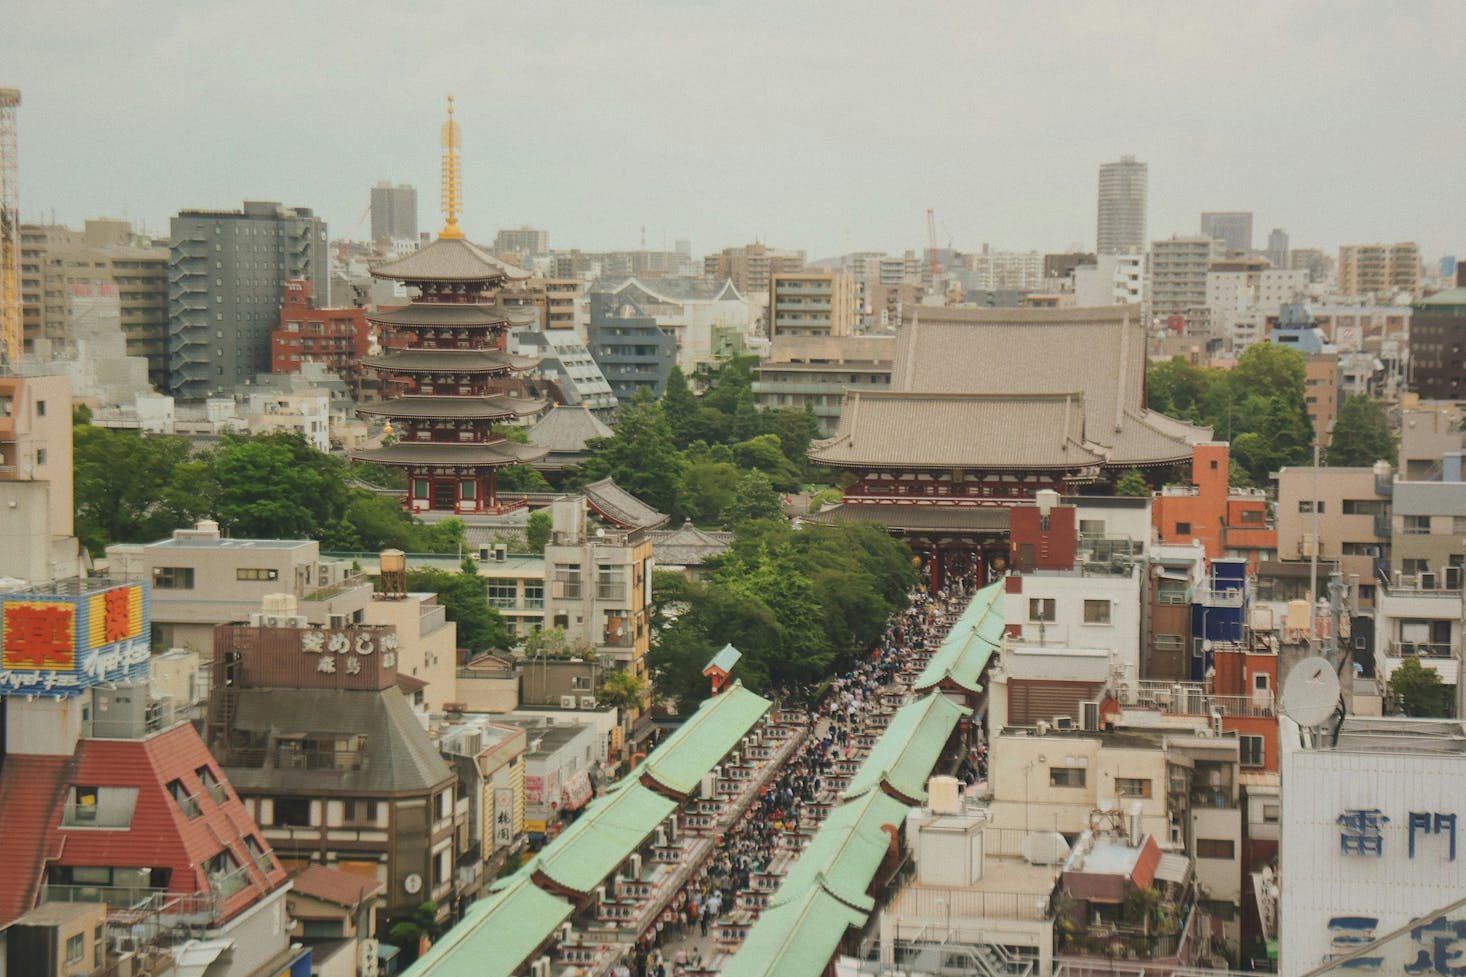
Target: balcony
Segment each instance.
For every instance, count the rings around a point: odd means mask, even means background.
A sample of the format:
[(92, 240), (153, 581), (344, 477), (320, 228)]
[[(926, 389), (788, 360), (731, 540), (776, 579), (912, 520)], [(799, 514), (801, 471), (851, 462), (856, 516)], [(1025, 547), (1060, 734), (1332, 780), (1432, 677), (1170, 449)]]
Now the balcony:
[(231, 872), (210, 877), (210, 884), (217, 898), (222, 901), (226, 900), (244, 889), (251, 881), (247, 867), (241, 866)]
[(1390, 658), (1400, 658), (1411, 657), (1448, 659), (1454, 657), (1453, 646), (1449, 643), (1416, 642), (1410, 641), (1399, 641), (1391, 639), (1385, 645), (1386, 656)]
[(132, 817), (132, 805), (68, 804), (62, 808), (61, 827), (68, 828), (128, 829), (131, 825)]

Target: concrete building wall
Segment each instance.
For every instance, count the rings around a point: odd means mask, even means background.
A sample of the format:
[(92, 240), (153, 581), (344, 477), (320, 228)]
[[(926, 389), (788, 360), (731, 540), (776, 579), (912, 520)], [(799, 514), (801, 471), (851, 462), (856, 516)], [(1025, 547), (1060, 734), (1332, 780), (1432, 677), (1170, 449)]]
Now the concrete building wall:
[[(1382, 523), (1377, 525), (1374, 511), (1350, 512), (1345, 509), (1383, 511), (1389, 499), (1376, 493), (1376, 473), (1370, 468), (1325, 468), (1317, 469), (1318, 492), (1321, 509), (1318, 515), (1317, 546), (1321, 564), (1328, 565), (1338, 562), (1344, 575), (1358, 574), (1361, 582), (1361, 598), (1373, 593), (1373, 556), (1361, 550), (1368, 547), (1388, 547), (1389, 534), (1375, 531), (1387, 527)], [(1316, 471), (1310, 467), (1286, 467), (1279, 472), (1276, 514), (1279, 558), (1286, 561), (1308, 560), (1314, 541), (1312, 504)]]
[(397, 672), (423, 680), (428, 684), (422, 691), (423, 701), (430, 712), (441, 711), (445, 703), (460, 701), (456, 687), (456, 624), (449, 622), (434, 594), (412, 593), (400, 600), (373, 599), (362, 610), (362, 624), (394, 626), (398, 640), (397, 655)]

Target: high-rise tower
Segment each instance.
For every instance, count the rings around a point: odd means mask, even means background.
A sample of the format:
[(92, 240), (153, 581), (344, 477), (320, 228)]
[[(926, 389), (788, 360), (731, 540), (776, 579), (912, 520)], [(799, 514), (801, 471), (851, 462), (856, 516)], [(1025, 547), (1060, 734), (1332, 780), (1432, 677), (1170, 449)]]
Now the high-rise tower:
[(1102, 164), (1099, 169), (1098, 192), (1097, 253), (1101, 255), (1139, 253), (1146, 248), (1148, 165), (1137, 161), (1133, 156), (1125, 155), (1117, 162)]
[(9, 363), (18, 362), (22, 354), (23, 335), (21, 293), (18, 185), (18, 160), (16, 126), (16, 110), (21, 102), (19, 89), (0, 88), (0, 355)]
[(486, 513), (504, 511), (497, 497), (496, 473), (498, 468), (540, 460), (548, 449), (511, 442), (494, 430), (494, 424), (538, 413), (546, 403), (514, 394), (507, 383), (511, 374), (532, 369), (539, 361), (506, 353), (506, 329), (523, 314), (505, 307), (498, 299), (503, 284), (529, 277), (528, 273), (502, 262), (467, 240), (458, 225), (461, 196), (458, 131), (450, 95), (447, 121), (443, 127), (443, 206), (446, 221), (435, 242), (410, 255), (372, 268), (373, 277), (400, 281), (417, 293), (404, 308), (367, 314), (385, 336), (383, 353), (363, 362), (402, 394), (379, 404), (360, 407), (361, 415), (388, 417), (394, 429), (381, 447), (353, 452), (352, 459), (405, 469), (409, 481), (404, 506), (414, 512)]

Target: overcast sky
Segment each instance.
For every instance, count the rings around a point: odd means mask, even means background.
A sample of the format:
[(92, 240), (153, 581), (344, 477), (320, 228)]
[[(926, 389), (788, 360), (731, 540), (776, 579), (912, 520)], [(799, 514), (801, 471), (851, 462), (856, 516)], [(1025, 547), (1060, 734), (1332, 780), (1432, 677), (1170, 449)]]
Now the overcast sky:
[(549, 229), (552, 246), (602, 250), (691, 240), (695, 254), (757, 240), (818, 255), (925, 247), (927, 207), (935, 208), (940, 242), (962, 250), (1094, 248), (1097, 166), (1129, 152), (1150, 165), (1150, 237), (1197, 233), (1201, 210), (1253, 210), (1258, 248), (1272, 227), (1285, 227), (1296, 247), (1417, 239), (1428, 258), (1466, 251), (1466, 126), (1461, 123), (1466, 2), (1022, 2), (598, 0), (584, 3), (411, 0), (117, 2), (8, 0), (0, 17), (0, 86), (23, 89), (19, 125), (22, 217), (77, 225), (88, 216), (127, 216), (160, 234), (179, 208), (237, 208), (246, 197), (314, 207), (334, 237), (368, 237), (368, 187), (381, 178), (418, 186), (422, 228), (438, 228), (438, 128), (447, 92), (456, 95), (465, 151), (463, 224), (472, 238), (491, 241), (498, 228), (528, 224)]

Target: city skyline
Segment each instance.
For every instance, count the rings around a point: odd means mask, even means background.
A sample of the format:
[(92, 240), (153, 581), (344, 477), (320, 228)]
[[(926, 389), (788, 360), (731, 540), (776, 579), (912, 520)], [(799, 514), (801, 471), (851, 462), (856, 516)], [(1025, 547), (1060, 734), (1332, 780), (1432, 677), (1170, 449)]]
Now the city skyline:
[(1442, 2), (1392, 9), (1338, 2), (1154, 10), (1112, 3), (1026, 7), (948, 4), (896, 22), (876, 4), (790, 9), (760, 4), (735, 8), (648, 2), (611, 10), (589, 5), (556, 22), (537, 11), (422, 6), (413, 12), (424, 53), (406, 52), (400, 12), (368, 2), (350, 18), (267, 3), (243, 26), (224, 8), (164, 4), (146, 18), (124, 4), (94, 4), (85, 37), (57, 7), (23, 2), (0, 43), (1, 83), (22, 89), (19, 130), (22, 219), (79, 225), (88, 216), (130, 217), (160, 238), (179, 209), (235, 207), (246, 198), (310, 207), (327, 220), (332, 238), (367, 238), (369, 189), (381, 179), (418, 186), (421, 229), (437, 230), (437, 129), (445, 94), (455, 94), (464, 135), (465, 226), (477, 241), (525, 224), (549, 229), (557, 246), (598, 250), (673, 246), (688, 237), (699, 254), (757, 239), (822, 257), (855, 250), (924, 248), (926, 208), (936, 209), (939, 244), (965, 251), (1093, 249), (1097, 167), (1127, 154), (1150, 164), (1149, 239), (1192, 234), (1201, 211), (1251, 210), (1259, 228), (1285, 227), (1295, 248), (1416, 239), (1426, 260), (1465, 250), (1466, 196), (1451, 191), (1466, 139), (1430, 101), (1454, 88), (1452, 40), (1466, 27), (1466, 7)]

